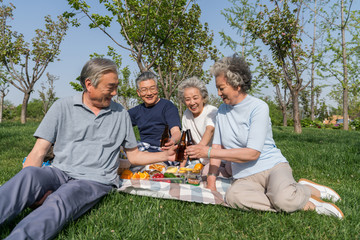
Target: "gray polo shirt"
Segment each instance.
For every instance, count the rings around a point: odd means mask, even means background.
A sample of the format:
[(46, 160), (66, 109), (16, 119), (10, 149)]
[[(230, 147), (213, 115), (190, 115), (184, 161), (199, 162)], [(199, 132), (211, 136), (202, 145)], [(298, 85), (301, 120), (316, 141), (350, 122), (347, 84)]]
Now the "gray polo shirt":
[(120, 146), (127, 148), (136, 148), (137, 144), (128, 112), (119, 104), (112, 102), (110, 106), (101, 110), (97, 117), (87, 106), (82, 103), (82, 93), (72, 97), (61, 99), (55, 102), (44, 118), (34, 134), (35, 137), (42, 138), (52, 143), (55, 143), (54, 148), (55, 157), (51, 165), (63, 171), (71, 177), (77, 179), (91, 180), (107, 184), (114, 184), (118, 186), (118, 180), (117, 171)]

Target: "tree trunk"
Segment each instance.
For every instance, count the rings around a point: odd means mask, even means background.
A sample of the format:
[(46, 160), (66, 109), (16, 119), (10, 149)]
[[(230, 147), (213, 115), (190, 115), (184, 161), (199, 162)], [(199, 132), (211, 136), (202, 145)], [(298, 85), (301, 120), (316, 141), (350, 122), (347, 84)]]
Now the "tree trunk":
[(167, 91), (164, 91), (165, 98), (168, 100), (172, 99), (171, 98), (171, 97), (170, 93), (166, 90)]
[(295, 133), (302, 133), (301, 123), (299, 107), (298, 94), (298, 92), (296, 91), (291, 91), (292, 98), (293, 104), (293, 111), (294, 129)]
[(283, 126), (287, 126), (287, 116), (286, 109), (284, 110), (282, 110), (283, 118)]
[(317, 14), (316, 3), (317, 1), (315, 0), (314, 3), (314, 26), (313, 39), (312, 52), (312, 56), (311, 75), (311, 113), (310, 117), (313, 122), (315, 119), (315, 112), (314, 95), (315, 95), (314, 90), (314, 84), (315, 66), (315, 53), (316, 35), (316, 18)]
[(21, 123), (24, 124), (26, 123), (27, 107), (30, 96), (30, 93), (26, 93), (28, 92), (24, 93), (23, 104), (22, 102), (21, 117)]
[(276, 84), (275, 86), (277, 98), (279, 103), (280, 108), (282, 112), (283, 118), (283, 126), (287, 126), (287, 105), (289, 105), (285, 102), (287, 102), (286, 97), (286, 89), (284, 89), (284, 96), (283, 98), (280, 89), (279, 84)]
[(348, 90), (347, 85), (343, 90), (343, 109), (344, 107), (343, 112), (343, 129), (345, 130), (349, 130), (349, 123), (348, 118), (349, 120), (348, 109)]
[(342, 0), (341, 3), (341, 23), (342, 47), (343, 68), (344, 79), (343, 86), (343, 127), (344, 131), (349, 129), (348, 118), (348, 80), (347, 61), (346, 46), (345, 35), (345, 31), (344, 12), (344, 0)]
[(4, 98), (5, 98), (4, 94), (1, 94), (0, 99), (0, 123), (2, 123), (3, 113), (3, 112), (4, 106), (3, 108), (4, 104)]

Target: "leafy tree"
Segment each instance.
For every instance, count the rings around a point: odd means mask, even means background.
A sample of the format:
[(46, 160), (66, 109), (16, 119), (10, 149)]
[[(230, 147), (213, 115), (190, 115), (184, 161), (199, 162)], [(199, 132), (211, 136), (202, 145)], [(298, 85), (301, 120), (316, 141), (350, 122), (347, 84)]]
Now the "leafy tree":
[[(224, 34), (222, 36), (225, 43), (232, 49), (239, 45), (244, 50), (248, 49), (247, 53), (257, 60), (256, 73), (256, 78), (258, 86), (264, 86), (266, 83), (258, 84), (266, 78), (275, 87), (278, 101), (283, 114), (283, 124), (286, 125), (287, 110), (291, 99), (294, 121), (294, 131), (301, 134), (300, 112), (299, 105), (299, 95), (307, 86), (310, 82), (304, 84), (303, 73), (307, 68), (310, 62), (314, 62), (309, 56), (311, 52), (307, 52), (307, 46), (302, 42), (304, 31), (304, 26), (309, 19), (307, 14), (302, 9), (302, 5), (304, 1), (286, 0), (283, 1), (271, 0), (266, 3), (264, 1), (230, 0), (234, 4), (230, 9), (226, 9), (226, 17), (231, 27), (237, 30), (241, 40), (237, 42)], [(259, 41), (269, 48), (272, 58), (269, 59), (259, 47)], [(291, 98), (287, 97), (289, 91)], [(317, 39), (317, 35), (312, 38)], [(320, 59), (317, 55), (315, 59)], [(316, 27), (316, 21), (314, 23)]]
[(256, 66), (252, 73), (253, 77), (252, 84), (251, 93), (259, 92), (259, 90), (263, 85), (261, 83), (262, 79), (262, 75), (256, 75), (255, 73), (263, 70), (261, 64), (255, 65), (254, 62), (260, 55), (261, 51), (260, 47), (257, 45), (255, 39), (251, 35), (246, 29), (246, 25), (250, 19), (253, 19), (256, 14), (257, 9), (256, 8), (260, 0), (256, 0), (255, 3), (250, 4), (248, 0), (228, 0), (233, 4), (232, 7), (224, 9), (222, 12), (222, 14), (225, 18), (228, 24), (232, 29), (236, 30), (237, 34), (240, 38), (235, 39), (226, 34), (226, 32), (220, 31), (219, 33), (222, 39), (221, 44), (229, 48), (233, 51), (244, 57), (250, 66)]
[(212, 105), (218, 108), (219, 108), (219, 107), (223, 102), (223, 100), (218, 96), (213, 94), (209, 94), (208, 104)]
[(312, 93), (308, 90), (305, 90), (301, 92), (299, 97), (303, 112), (304, 115), (307, 119), (311, 114), (311, 104), (309, 100), (312, 99), (308, 96)]
[(3, 120), (12, 120), (16, 118), (16, 109), (14, 105), (8, 100), (4, 100), (3, 105), (4, 106), (3, 111)]
[(56, 95), (55, 89), (54, 82), (60, 78), (49, 73), (46, 74), (47, 78), (46, 84), (44, 83), (41, 84), (41, 92), (39, 89), (38, 92), (43, 105), (43, 111), (44, 115), (45, 115), (51, 106), (57, 99), (55, 95)]
[(43, 103), (41, 99), (32, 99), (29, 103), (27, 111), (28, 116), (33, 119), (38, 119), (36, 120), (42, 119), (45, 115), (45, 113), (43, 111)]
[(119, 80), (118, 95), (117, 102), (118, 102), (127, 109), (129, 109), (137, 104), (140, 100), (138, 96), (136, 91), (136, 87), (132, 84), (130, 84), (130, 71), (128, 66), (127, 66), (120, 70), (120, 72), (121, 76), (119, 76)]
[[(349, 118), (354, 119), (359, 117), (360, 115), (360, 106), (359, 85), (351, 85), (349, 88), (348, 98), (349, 104), (348, 112), (349, 114)], [(330, 98), (335, 101), (338, 105), (339, 114), (344, 111), (343, 110), (343, 94), (342, 96), (343, 88), (339, 85), (333, 88), (329, 94)]]
[[(76, 82), (70, 82), (70, 84), (73, 88), (74, 90), (78, 92), (82, 92), (84, 90), (81, 84)], [(76, 78), (76, 81), (80, 81), (80, 76)]]
[[(342, 0), (331, 5), (330, 9), (325, 9), (321, 15), (324, 20), (324, 29), (326, 29), (326, 37), (327, 45), (323, 54), (331, 61), (321, 64), (322, 70), (319, 74), (320, 74), (325, 78), (333, 77), (339, 81), (339, 87), (343, 90), (341, 91), (342, 99), (342, 113), (344, 120), (343, 130), (348, 130), (349, 128), (348, 122), (349, 114), (349, 90), (352, 86), (360, 84), (358, 77), (360, 73), (359, 61), (360, 57), (359, 45), (360, 43), (359, 39), (360, 29), (359, 25), (360, 19), (359, 15), (360, 11), (356, 10), (351, 10), (354, 2), (353, 0)], [(349, 41), (346, 39), (350, 37)]]
[[(74, 9), (82, 12), (91, 21), (89, 28), (97, 28), (102, 31), (119, 47), (129, 51), (130, 55), (137, 65), (141, 73), (149, 70), (155, 72), (159, 77), (159, 86), (161, 95), (168, 99), (176, 95), (176, 89), (180, 82), (191, 76), (206, 77), (205, 79), (210, 80), (202, 68), (204, 62), (210, 57), (215, 59), (217, 51), (212, 45), (213, 36), (210, 32), (206, 23), (202, 25), (199, 20), (201, 12), (199, 6), (194, 3), (188, 8), (192, 0), (146, 0), (142, 1), (138, 0), (128, 0), (118, 1), (100, 0), (99, 3), (104, 5), (110, 14), (103, 16), (97, 13), (90, 13), (90, 5), (86, 2), (82, 0), (68, 0), (69, 5)], [(120, 33), (122, 37), (118, 38), (110, 34), (108, 30), (115, 21), (120, 25), (121, 29)], [(65, 12), (64, 16), (71, 18), (76, 14)], [(124, 39), (127, 45), (120, 43)], [(73, 22), (78, 25), (78, 20)]]
[(328, 0), (318, 2), (317, 0), (311, 1), (313, 0), (306, 0), (308, 1), (303, 1), (305, 6), (310, 10), (309, 14), (310, 16), (308, 22), (313, 24), (313, 31), (312, 36), (304, 31), (304, 32), (312, 41), (310, 59), (311, 57), (310, 88), (310, 118), (313, 122), (315, 120), (316, 110), (316, 105), (315, 101), (316, 91), (319, 91), (319, 86), (316, 86), (315, 81), (315, 77), (316, 73), (319, 68), (319, 63), (324, 61), (323, 55), (321, 53), (323, 50), (323, 45), (319, 44), (319, 40), (323, 41), (323, 33), (325, 30), (321, 28), (320, 24), (318, 18), (321, 12), (320, 10), (325, 6)]
[(269, 108), (269, 114), (271, 119), (272, 125), (276, 126), (280, 126), (282, 124), (283, 116), (283, 112), (279, 109), (277, 104), (268, 97), (263, 98), (261, 99), (263, 100), (268, 104)]
[[(41, 120), (45, 115), (43, 111), (43, 103), (41, 99), (36, 99), (34, 98), (29, 101), (27, 109), (27, 117), (34, 120)], [(22, 110), (22, 106), (21, 104), (16, 107), (16, 115), (19, 116), (21, 115)]]
[(237, 33), (241, 38), (235, 40), (228, 35), (224, 31), (220, 31), (219, 33), (222, 39), (221, 44), (231, 48), (234, 52), (238, 52), (238, 47), (240, 47), (239, 53), (243, 57), (247, 59), (250, 64), (251, 60), (247, 58), (251, 57), (255, 57), (255, 55), (259, 49), (254, 40), (246, 29), (246, 23), (256, 15), (256, 7), (260, 0), (256, 0), (256, 3), (252, 4), (253, 5), (249, 4), (248, 0), (228, 0), (234, 5), (230, 8), (227, 8), (222, 11), (222, 14), (231, 28), (237, 31)]
[(1, 123), (3, 119), (4, 101), (6, 95), (8, 94), (9, 90), (9, 85), (7, 81), (7, 76), (3, 69), (0, 69), (0, 123)]
[(328, 118), (329, 118), (328, 107), (326, 104), (326, 102), (323, 98), (322, 101), (321, 99), (319, 103), (319, 107), (320, 108), (316, 109), (315, 114), (320, 121), (322, 121)]
[(45, 71), (49, 63), (57, 59), (60, 52), (60, 45), (65, 35), (68, 28), (67, 20), (63, 17), (59, 16), (57, 21), (52, 20), (49, 15), (45, 17), (45, 29), (35, 29), (35, 36), (31, 41), (31, 43), (26, 42), (23, 35), (12, 30), (8, 22), (13, 16), (13, 11), (16, 7), (10, 3), (9, 5), (4, 5), (2, 0), (0, 0), (1, 4), (0, 11), (0, 35), (1, 39), (0, 48), (0, 59), (11, 76), (9, 83), (19, 90), (24, 93), (21, 114), (21, 123), (26, 123), (26, 111), (30, 95), (33, 91), (35, 83), (39, 80)]
[(343, 111), (341, 107), (341, 105), (340, 105), (336, 107), (330, 106), (329, 109), (329, 114), (330, 116), (337, 115), (341, 115)]
[(273, 61), (282, 69), (286, 83), (291, 95), (293, 110), (294, 130), (297, 134), (302, 132), (300, 119), (299, 102), (299, 93), (306, 87), (301, 76), (304, 67), (303, 63), (307, 58), (306, 54), (301, 47), (301, 28), (299, 20), (301, 5), (290, 6), (291, 3), (295, 3), (298, 1), (292, 0), (285, 0), (280, 2), (276, 1), (272, 1), (275, 5), (271, 10), (265, 5), (261, 5), (264, 11), (260, 11), (256, 17), (248, 22), (247, 29), (255, 39), (260, 39), (271, 51), (273, 57)]
[(288, 107), (290, 103), (291, 98), (288, 97), (287, 92), (288, 90), (286, 84), (285, 78), (283, 77), (283, 73), (280, 69), (267, 59), (267, 56), (261, 57), (259, 53), (257, 56), (259, 64), (259, 78), (265, 78), (269, 79), (270, 83), (275, 87), (276, 91), (276, 99), (279, 105), (279, 107), (282, 113), (283, 118), (282, 120), (283, 126), (287, 126), (287, 113)]
[(313, 122), (315, 119), (314, 112), (315, 114), (314, 106), (315, 108), (314, 101), (314, 90), (315, 86), (314, 82), (315, 74), (315, 55), (316, 43), (317, 35), (316, 37), (317, 18), (317, 12), (318, 14), (317, 5), (317, 0), (315, 0), (314, 3), (314, 16), (313, 21), (314, 25), (313, 38), (313, 42), (311, 52), (312, 52), (311, 57), (312, 55), (311, 72), (311, 81), (310, 88), (311, 88), (310, 92), (311, 96), (310, 103), (310, 112), (311, 110), (310, 117), (310, 118)]

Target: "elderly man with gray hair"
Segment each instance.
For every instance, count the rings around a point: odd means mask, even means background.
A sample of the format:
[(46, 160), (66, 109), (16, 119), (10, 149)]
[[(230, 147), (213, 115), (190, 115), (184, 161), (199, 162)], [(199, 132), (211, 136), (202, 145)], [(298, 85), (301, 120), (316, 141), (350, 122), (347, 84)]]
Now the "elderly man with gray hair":
[(179, 141), (181, 136), (180, 130), (181, 126), (180, 119), (177, 107), (169, 100), (160, 98), (157, 83), (157, 76), (151, 72), (145, 72), (140, 74), (136, 80), (137, 92), (138, 96), (143, 100), (143, 103), (133, 108), (128, 111), (130, 115), (133, 126), (137, 126), (140, 133), (141, 141), (139, 144), (139, 149), (144, 151), (155, 152), (161, 151), (160, 146), (160, 140), (166, 125), (170, 126), (169, 127), (171, 137), (163, 149), (167, 149)]
[[(116, 65), (110, 60), (97, 58), (87, 62), (82, 70), (80, 80), (85, 92), (75, 96), (62, 99), (55, 102), (40, 124), (34, 135), (37, 139), (33, 149), (27, 157), (22, 170), (2, 186), (0, 188), (0, 224), (16, 217), (21, 211), (46, 197), (41, 206), (34, 210), (18, 223), (7, 239), (52, 239), (69, 221), (77, 219), (98, 202), (115, 187), (119, 187), (119, 178), (117, 174), (118, 158), (121, 145), (125, 150), (131, 164), (142, 165), (165, 161), (174, 160), (174, 149), (157, 153), (139, 152), (128, 112), (121, 105), (112, 101), (112, 97), (117, 94), (118, 82), (118, 74)], [(41, 167), (45, 155), (53, 143), (55, 156), (52, 165)]]

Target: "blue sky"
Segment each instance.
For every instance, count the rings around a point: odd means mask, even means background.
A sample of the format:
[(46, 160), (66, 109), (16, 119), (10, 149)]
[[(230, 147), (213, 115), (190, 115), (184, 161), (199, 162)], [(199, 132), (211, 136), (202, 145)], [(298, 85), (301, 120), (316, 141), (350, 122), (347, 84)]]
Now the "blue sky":
[[(78, 76), (85, 62), (89, 59), (89, 55), (95, 52), (101, 54), (106, 54), (108, 45), (116, 47), (109, 38), (104, 33), (97, 29), (89, 29), (88, 25), (89, 23), (88, 19), (84, 18), (81, 21), (82, 25), (78, 28), (70, 27), (64, 41), (61, 46), (60, 60), (50, 64), (45, 71), (60, 78), (55, 83), (56, 96), (60, 98), (72, 95), (76, 93), (68, 83), (72, 81)], [(26, 0), (5, 0), (5, 2), (12, 2), (16, 7), (14, 14), (14, 19), (11, 23), (13, 30), (24, 34), (25, 38), (29, 43), (34, 34), (34, 30), (38, 28), (43, 28), (44, 22), (44, 16), (51, 15), (53, 19), (65, 11), (71, 11), (66, 0), (36, 0), (32, 1)], [(232, 6), (227, 0), (196, 0), (202, 11), (201, 21), (209, 23), (209, 28), (213, 31), (215, 36), (214, 43), (222, 53), (226, 56), (234, 54), (229, 48), (225, 48), (220, 45), (221, 40), (219, 32), (223, 30), (229, 35), (236, 38), (236, 33), (228, 25), (221, 11)], [(132, 73), (131, 78), (134, 79), (138, 69), (134, 62), (129, 57), (129, 52), (117, 46), (116, 51), (121, 54), (123, 59), (123, 66), (129, 65)], [(11, 86), (10, 91), (4, 100), (10, 100), (13, 104), (17, 105), (22, 103), (23, 93), (17, 89)], [(42, 81), (46, 80), (46, 73), (35, 85), (35, 91), (30, 98), (39, 98), (38, 91)], [(114, 29), (112, 31), (117, 40), (122, 39), (119, 33), (120, 29), (119, 24), (113, 24)], [(210, 94), (216, 94), (216, 89), (213, 79), (207, 86)], [(274, 96), (274, 89), (271, 87), (262, 91), (263, 95), (269, 95)], [(206, 71), (213, 63), (209, 60), (203, 66)], [(88, 2), (99, 2), (93, 0)]]
[[(88, 20), (84, 18), (81, 22), (83, 24), (78, 28), (70, 27), (64, 41), (61, 46), (61, 53), (59, 56), (60, 60), (50, 63), (46, 71), (53, 75), (61, 77), (55, 83), (56, 96), (60, 98), (73, 95), (75, 92), (69, 84), (69, 82), (74, 80), (79, 74), (82, 67), (89, 58), (89, 55), (95, 52), (104, 54), (107, 50), (108, 45), (115, 46), (99, 29), (89, 29), (88, 24)], [(24, 34), (25, 38), (29, 43), (34, 34), (34, 30), (38, 28), (43, 28), (44, 22), (44, 16), (51, 15), (53, 19), (65, 11), (70, 11), (66, 0), (37, 0), (33, 1), (25, 0), (10, 0), (16, 7), (14, 14), (14, 18), (11, 22), (13, 30)], [(232, 6), (228, 1), (212, 0), (198, 0), (197, 2), (200, 6), (202, 10), (202, 14), (201, 19), (203, 23), (208, 21), (210, 29), (215, 33), (215, 44), (224, 55), (231, 55), (233, 51), (224, 48), (220, 46), (220, 41), (219, 31), (224, 30), (230, 33), (233, 32), (228, 26), (225, 19), (221, 14), (221, 10)], [(4, 100), (10, 100), (13, 104), (17, 105), (22, 103), (23, 93), (11, 86), (10, 91)], [(132, 60), (128, 57), (129, 53), (121, 48), (116, 48), (123, 58), (123, 66), (129, 65), (133, 74), (138, 70)], [(36, 83), (34, 92), (31, 98), (38, 98), (37, 90), (40, 89), (41, 81), (46, 80), (46, 74)], [(213, 81), (208, 85), (209, 93), (216, 94), (216, 90)], [(209, 60), (205, 65), (205, 69), (208, 69), (212, 63)], [(117, 39), (120, 39), (120, 35), (116, 34)], [(131, 76), (135, 79), (135, 73)]]

